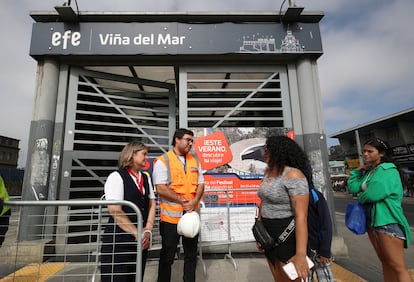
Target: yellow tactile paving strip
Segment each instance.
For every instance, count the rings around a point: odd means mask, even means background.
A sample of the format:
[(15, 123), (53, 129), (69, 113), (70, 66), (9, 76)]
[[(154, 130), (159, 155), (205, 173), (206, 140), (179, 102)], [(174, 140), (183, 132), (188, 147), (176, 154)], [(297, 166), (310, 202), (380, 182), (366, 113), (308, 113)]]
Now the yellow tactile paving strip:
[(36, 263), (32, 263), (1, 279), (0, 278), (0, 282), (35, 282), (33, 281), (40, 282), (46, 281), (51, 277), (64, 268), (68, 263), (46, 263), (40, 264)]
[(332, 271), (335, 277), (337, 282), (366, 282), (368, 281), (364, 279), (346, 269), (340, 266), (335, 263), (334, 263), (330, 266), (332, 267)]
[[(368, 281), (364, 279), (344, 268), (334, 263), (332, 265), (332, 271), (334, 274), (335, 278), (337, 282), (366, 282)], [(414, 282), (414, 269), (409, 269), (409, 271)]]

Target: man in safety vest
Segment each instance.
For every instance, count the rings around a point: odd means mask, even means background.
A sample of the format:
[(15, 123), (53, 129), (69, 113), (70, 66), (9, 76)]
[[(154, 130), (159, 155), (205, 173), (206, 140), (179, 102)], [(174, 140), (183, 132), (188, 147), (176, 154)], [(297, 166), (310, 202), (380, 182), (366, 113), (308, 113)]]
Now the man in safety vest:
[[(180, 236), (177, 232), (177, 225), (183, 213), (193, 211), (198, 209), (200, 200), (204, 192), (204, 181), (201, 169), (197, 159), (190, 153), (193, 143), (193, 132), (187, 129), (180, 128), (175, 131), (172, 142), (173, 149), (164, 154), (157, 159), (154, 165), (153, 172), (153, 181), (156, 187), (156, 191), (160, 198), (160, 233), (162, 240), (162, 248), (160, 254), (158, 274), (158, 282), (166, 282), (171, 280), (171, 269), (177, 249)], [(198, 238), (198, 234), (193, 238), (182, 237), (182, 243), (184, 251), (184, 268), (183, 281), (187, 282), (191, 281), (195, 281), (197, 260)]]
[(4, 201), (9, 201), (9, 197), (6, 186), (5, 185), (2, 177), (0, 175), (0, 248), (5, 240), (5, 236), (9, 227), (9, 221), (11, 213), (11, 209), (10, 206), (4, 205)]

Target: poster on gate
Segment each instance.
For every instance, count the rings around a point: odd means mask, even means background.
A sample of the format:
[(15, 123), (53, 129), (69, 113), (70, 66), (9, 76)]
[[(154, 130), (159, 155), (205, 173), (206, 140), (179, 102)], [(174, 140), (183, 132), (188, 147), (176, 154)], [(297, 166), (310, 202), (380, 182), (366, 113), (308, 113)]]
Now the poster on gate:
[(194, 137), (193, 152), (197, 157), (204, 172), (205, 190), (204, 201), (209, 203), (222, 204), (226, 204), (229, 200), (233, 204), (255, 204), (258, 202), (257, 195), (257, 189), (263, 176), (266, 166), (264, 158), (264, 147), (267, 135), (286, 135), (293, 138), (293, 130), (286, 128), (270, 128), (266, 127), (244, 128), (238, 128), (229, 127), (227, 128), (190, 128), (194, 133)]

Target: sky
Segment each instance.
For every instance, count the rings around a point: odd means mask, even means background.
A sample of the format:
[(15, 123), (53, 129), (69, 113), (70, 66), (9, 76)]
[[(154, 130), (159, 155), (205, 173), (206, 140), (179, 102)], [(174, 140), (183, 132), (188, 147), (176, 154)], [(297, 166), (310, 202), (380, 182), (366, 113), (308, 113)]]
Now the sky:
[[(282, 12), (287, 9), (289, 2), (305, 8), (304, 11), (322, 11), (325, 15), (320, 24), (323, 49), (324, 54), (317, 60), (319, 75), (325, 131), (326, 136), (392, 114), (414, 107), (414, 19), (414, 0), (333, 0), (297, 0), (293, 1), (273, 0), (124, 0), (72, 0), (71, 5), (76, 11), (76, 4), (80, 11), (138, 11), (142, 12), (163, 11), (215, 11), (219, 12), (232, 11), (279, 12), (283, 2)], [(0, 84), (1, 88), (0, 113), (0, 135), (20, 140), (20, 150), (18, 167), (24, 167), (26, 163), (30, 125), (33, 115), (37, 62), (29, 56), (29, 51), (33, 20), (30, 16), (30, 11), (54, 11), (54, 7), (64, 4), (65, 0), (2, 0), (0, 6)], [(327, 138), (328, 146), (338, 144), (337, 139)]]

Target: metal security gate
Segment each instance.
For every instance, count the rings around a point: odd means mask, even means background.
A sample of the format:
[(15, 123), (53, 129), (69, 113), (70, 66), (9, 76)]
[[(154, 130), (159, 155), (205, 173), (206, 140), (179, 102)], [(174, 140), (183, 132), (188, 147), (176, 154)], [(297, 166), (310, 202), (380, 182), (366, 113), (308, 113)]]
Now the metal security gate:
[(173, 84), (83, 69), (73, 69), (70, 74), (69, 91), (67, 105), (62, 170), (63, 175), (61, 184), (60, 199), (99, 198), (102, 194), (102, 188), (107, 175), (117, 167), (117, 161), (119, 154), (126, 143), (135, 140), (140, 140), (148, 146), (151, 153), (159, 154), (169, 149), (169, 134), (170, 128), (175, 128), (175, 88)]
[[(66, 112), (64, 120), (64, 144), (61, 163), (60, 189), (57, 193), (60, 200), (88, 199), (95, 200), (100, 198), (103, 194), (103, 186), (108, 175), (117, 168), (118, 157), (125, 144), (133, 140), (138, 140), (143, 142), (148, 146), (151, 153), (158, 155), (168, 150), (169, 146), (170, 134), (175, 127), (175, 116), (176, 112), (174, 84), (143, 79), (136, 77), (105, 72), (105, 68), (100, 66), (99, 71), (88, 69), (72, 68), (69, 73), (69, 80), (67, 93)], [(64, 232), (56, 231), (58, 240), (67, 242), (67, 246), (71, 246), (72, 252), (87, 250), (82, 245), (90, 241), (90, 236), (95, 234), (97, 230), (89, 230), (87, 224), (83, 227), (77, 214), (84, 212), (88, 207), (77, 207), (69, 209), (63, 207), (59, 208), (59, 226), (69, 226)], [(114, 68), (107, 68), (111, 71), (120, 69)]]
[(258, 67), (241, 66), (236, 67), (180, 68), (179, 107), (179, 117), (180, 125), (184, 127), (204, 127), (208, 128), (227, 127), (275, 127), (292, 128), (292, 119), (286, 68), (282, 67)]

